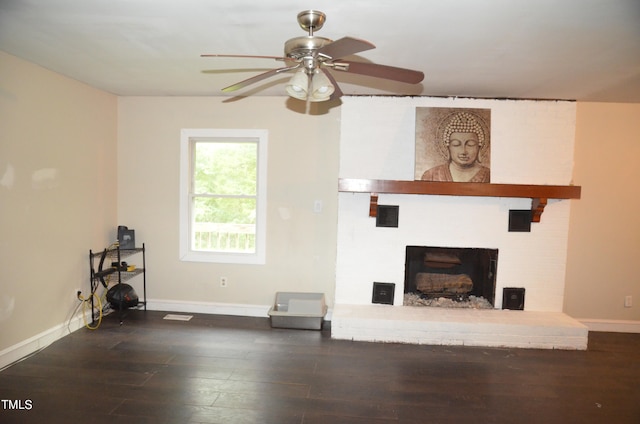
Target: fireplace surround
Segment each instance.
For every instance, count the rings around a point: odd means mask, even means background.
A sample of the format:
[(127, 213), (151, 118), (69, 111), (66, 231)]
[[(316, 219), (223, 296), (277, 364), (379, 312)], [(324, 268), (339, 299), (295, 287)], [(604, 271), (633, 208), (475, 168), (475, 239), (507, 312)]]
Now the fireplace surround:
[[(519, 101), (484, 99), (348, 97), (343, 99), (341, 128), (335, 299), (332, 321), (332, 338), (394, 342), (561, 348), (566, 346), (583, 349), (586, 339), (585, 329), (562, 313), (571, 199), (580, 198), (580, 188), (571, 184), (575, 133), (575, 103), (559, 101)], [(504, 310), (497, 308), (485, 310), (403, 306), (406, 246), (486, 247), (498, 250), (493, 305), (502, 305), (504, 287), (526, 288), (525, 310)], [(491, 184), (482, 184), (414, 181), (416, 107), (490, 108), (492, 115)], [(371, 304), (371, 285), (378, 281), (396, 283), (394, 305)], [(399, 206), (398, 228), (377, 227), (373, 214), (378, 204)], [(508, 231), (510, 210), (531, 210), (531, 232)], [(576, 343), (568, 343), (575, 334)]]

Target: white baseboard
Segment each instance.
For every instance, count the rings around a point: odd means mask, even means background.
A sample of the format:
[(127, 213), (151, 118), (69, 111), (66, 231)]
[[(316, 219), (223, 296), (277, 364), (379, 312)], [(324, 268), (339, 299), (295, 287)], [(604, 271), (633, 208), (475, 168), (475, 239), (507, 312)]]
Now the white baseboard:
[(610, 332), (633, 333), (640, 333), (640, 321), (630, 320), (617, 320), (595, 319), (582, 318), (584, 319), (576, 319), (581, 323), (588, 327), (589, 331), (600, 332)]
[(174, 312), (211, 314), (240, 316), (261, 317), (268, 317), (268, 312), (271, 306), (244, 304), (212, 303), (213, 302), (191, 302), (157, 299), (147, 299), (147, 310)]
[(23, 341), (0, 351), (0, 370), (11, 364), (36, 352), (48, 346), (59, 339), (85, 326), (82, 314), (77, 314), (68, 321), (57, 325)]
[[(147, 310), (174, 312), (189, 313), (198, 313), (220, 315), (244, 316), (269, 318), (268, 312), (272, 305), (237, 304), (206, 302), (190, 302), (159, 299), (147, 299)], [(325, 321), (331, 321), (332, 309), (329, 308), (325, 317)]]

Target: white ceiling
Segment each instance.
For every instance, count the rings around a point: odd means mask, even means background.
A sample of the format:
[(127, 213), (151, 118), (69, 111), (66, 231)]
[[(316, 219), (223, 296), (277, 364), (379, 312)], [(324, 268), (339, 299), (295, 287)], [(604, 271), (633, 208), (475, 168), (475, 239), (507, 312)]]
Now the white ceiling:
[[(350, 59), (420, 70), (426, 74), (422, 84), (411, 85), (333, 71), (344, 94), (399, 94), (437, 96), (548, 99), (640, 103), (640, 0), (351, 0), (347, 1), (305, 0), (0, 0), (0, 49), (51, 70), (117, 95), (170, 96), (219, 96), (221, 88), (284, 64), (271, 59), (200, 58), (201, 53), (214, 53), (282, 56), (284, 41), (306, 34), (296, 22), (297, 13), (306, 9), (317, 9), (327, 14), (327, 22), (316, 35), (336, 40), (346, 35), (371, 41), (377, 47)], [(285, 74), (265, 80), (232, 95), (284, 95), (284, 82), (290, 77)]]

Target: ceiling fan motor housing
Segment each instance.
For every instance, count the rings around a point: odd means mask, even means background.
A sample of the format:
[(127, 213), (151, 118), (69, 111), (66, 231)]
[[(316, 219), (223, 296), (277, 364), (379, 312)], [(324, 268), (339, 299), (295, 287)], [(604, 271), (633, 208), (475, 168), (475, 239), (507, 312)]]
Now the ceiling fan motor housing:
[(326, 45), (332, 43), (332, 40), (327, 38), (314, 36), (305, 36), (301, 37), (297, 37), (289, 40), (285, 43), (285, 56), (286, 56), (298, 62), (301, 62), (307, 73), (312, 74), (318, 67), (321, 62), (328, 58), (318, 54), (316, 51)]
[(285, 56), (295, 59), (300, 59), (306, 56), (313, 55), (317, 50), (334, 41), (328, 38), (313, 36), (302, 36), (288, 40), (285, 44), (284, 50)]

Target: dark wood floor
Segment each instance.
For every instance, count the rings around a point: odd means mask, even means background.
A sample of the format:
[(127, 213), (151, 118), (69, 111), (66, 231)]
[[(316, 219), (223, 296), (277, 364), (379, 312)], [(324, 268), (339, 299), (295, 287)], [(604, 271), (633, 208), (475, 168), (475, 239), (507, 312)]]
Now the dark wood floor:
[[(38, 353), (0, 372), (0, 395), (4, 406), (0, 412), (1, 423), (268, 423), (285, 424), (368, 423), (640, 423), (640, 334), (591, 333), (588, 351), (562, 351), (379, 344), (331, 340), (328, 328), (322, 331), (271, 329), (268, 319), (257, 318), (197, 315), (189, 322), (163, 320), (164, 312), (130, 311), (121, 327), (117, 315), (108, 316), (97, 331), (82, 329), (62, 339)], [(5, 400), (20, 401), (31, 409), (8, 410)]]

